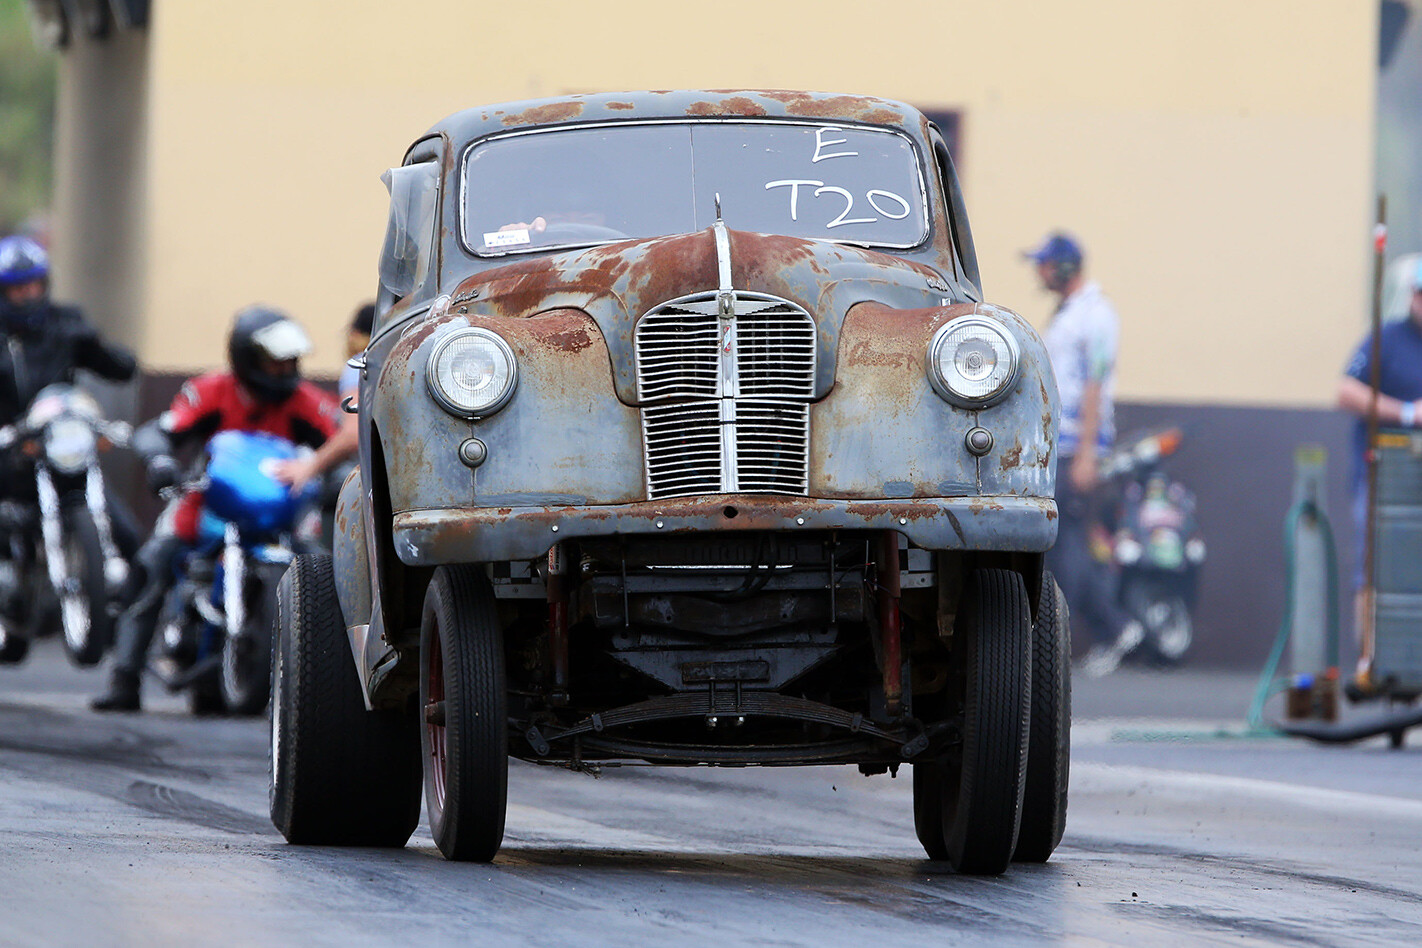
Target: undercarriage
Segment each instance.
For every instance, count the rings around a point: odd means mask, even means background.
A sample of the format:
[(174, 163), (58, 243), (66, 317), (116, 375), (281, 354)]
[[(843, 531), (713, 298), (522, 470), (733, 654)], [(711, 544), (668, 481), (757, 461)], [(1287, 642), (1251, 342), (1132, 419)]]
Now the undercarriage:
[(924, 753), (940, 753), (959, 738), (958, 710), (946, 696), (951, 671), (953, 618), (967, 556), (911, 549), (893, 533), (778, 534), (769, 532), (688, 538), (618, 538), (562, 545), (536, 564), (490, 568), (508, 660), (510, 753), (518, 758), (579, 768), (632, 761), (719, 765), (855, 763), (867, 772), (882, 772)]

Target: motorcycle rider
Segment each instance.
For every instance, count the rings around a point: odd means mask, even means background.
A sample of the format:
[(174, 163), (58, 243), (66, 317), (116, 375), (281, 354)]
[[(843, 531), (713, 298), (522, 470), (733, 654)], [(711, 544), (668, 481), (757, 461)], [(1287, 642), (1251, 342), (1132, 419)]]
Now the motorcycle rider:
[[(203, 375), (186, 382), (166, 413), (138, 428), (132, 443), (146, 462), (149, 487), (156, 492), (179, 483), (181, 469), (175, 454), (192, 452), (221, 430), (271, 433), (317, 449), (339, 428), (339, 410), (334, 398), (301, 377), (299, 359), (311, 349), (306, 332), (284, 312), (257, 304), (236, 313), (228, 342), (229, 369)], [(109, 690), (90, 703), (98, 711), (136, 711), (141, 709), (140, 679), (162, 604), (174, 578), (173, 559), (195, 540), (202, 509), (201, 493), (189, 492), (169, 503), (139, 554), (146, 582), (136, 601), (119, 617)]]
[(127, 349), (104, 342), (77, 307), (53, 303), (49, 297), (50, 267), (47, 252), (31, 238), (10, 235), (0, 240), (0, 340), (0, 424), (11, 424), (25, 411), (36, 393), (49, 384), (73, 381), (74, 371), (81, 367), (114, 382), (132, 379), (138, 363)]
[[(52, 383), (73, 383), (76, 370), (83, 368), (111, 381), (127, 381), (135, 375), (137, 362), (130, 350), (104, 341), (75, 306), (53, 303), (49, 294), (51, 268), (47, 251), (33, 239), (18, 234), (0, 238), (0, 425), (10, 425), (22, 416), (38, 392)], [(123, 555), (131, 559), (138, 547), (139, 528), (129, 509), (109, 490), (107, 499), (115, 541)], [(15, 498), (15, 491), (34, 482), (27, 474), (30, 461), (15, 454), (0, 461), (0, 498), (32, 502), (32, 497)]]

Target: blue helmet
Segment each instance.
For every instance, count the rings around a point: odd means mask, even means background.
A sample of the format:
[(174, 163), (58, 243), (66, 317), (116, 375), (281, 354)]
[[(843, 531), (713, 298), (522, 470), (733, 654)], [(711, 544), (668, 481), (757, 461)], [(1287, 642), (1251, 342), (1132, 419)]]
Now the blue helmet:
[(48, 254), (41, 245), (29, 237), (14, 235), (0, 239), (0, 285), (13, 286), (48, 279), (50, 271)]

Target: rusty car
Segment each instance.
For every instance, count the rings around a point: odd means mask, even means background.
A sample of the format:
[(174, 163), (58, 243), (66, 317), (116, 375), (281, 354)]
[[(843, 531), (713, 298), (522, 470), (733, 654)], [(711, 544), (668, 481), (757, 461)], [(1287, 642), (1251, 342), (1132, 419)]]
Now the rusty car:
[(885, 99), (811, 92), (671, 92), (576, 96), (462, 110), (432, 127), (384, 177), (390, 197), (374, 332), (358, 367), (359, 466), (341, 489), (332, 557), (301, 556), (282, 580), (273, 681), (271, 800), (273, 821), (291, 843), (405, 846), (425, 805), (434, 843), (447, 859), (490, 861), (503, 843), (510, 758), (595, 773), (609, 766), (853, 765), (869, 776), (911, 767), (915, 829), (926, 854), (964, 873), (1001, 874), (1013, 860), (1046, 860), (1060, 840), (1065, 816), (1068, 712), (1065, 617), (1042, 557), (1055, 539), (1056, 384), (1039, 337), (1020, 315), (984, 300), (973, 241), (950, 151), (938, 129), (914, 107)]

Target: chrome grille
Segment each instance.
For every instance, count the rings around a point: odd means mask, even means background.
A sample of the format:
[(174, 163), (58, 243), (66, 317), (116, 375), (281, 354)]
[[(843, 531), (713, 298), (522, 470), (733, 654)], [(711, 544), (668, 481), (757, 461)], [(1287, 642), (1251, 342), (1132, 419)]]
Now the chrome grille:
[(726, 317), (715, 291), (678, 299), (652, 309), (639, 321), (635, 334), (638, 391), (647, 456), (648, 497), (652, 499), (710, 493), (807, 493), (808, 405), (814, 389), (816, 361), (816, 326), (807, 311), (790, 301), (761, 294), (734, 291)]

